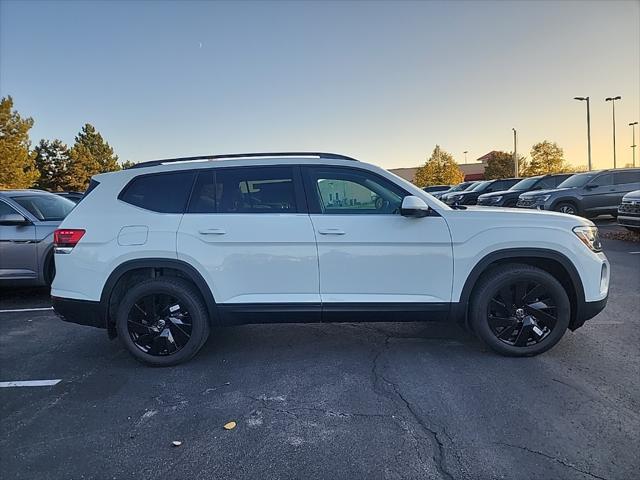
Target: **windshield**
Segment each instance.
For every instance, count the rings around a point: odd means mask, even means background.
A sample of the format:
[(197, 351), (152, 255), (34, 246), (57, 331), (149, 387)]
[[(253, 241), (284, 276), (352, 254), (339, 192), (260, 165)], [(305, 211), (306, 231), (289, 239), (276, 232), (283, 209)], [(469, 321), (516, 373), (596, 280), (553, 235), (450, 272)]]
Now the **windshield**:
[(585, 185), (589, 181), (594, 178), (597, 173), (589, 173), (577, 174), (570, 177), (565, 180), (559, 184), (557, 188), (568, 188), (581, 187)]
[(480, 182), (471, 188), (467, 189), (467, 191), (474, 191), (476, 192), (484, 190), (491, 182), (492, 181), (484, 181)]
[(523, 190), (527, 190), (531, 188), (540, 180), (541, 176), (538, 176), (534, 177), (526, 178), (520, 181), (511, 187), (509, 190), (516, 190), (518, 191)]
[(33, 216), (42, 221), (56, 221), (63, 220), (74, 207), (76, 205), (69, 200), (56, 195), (46, 195), (21, 196), (17, 196), (11, 197), (14, 201), (30, 212)]

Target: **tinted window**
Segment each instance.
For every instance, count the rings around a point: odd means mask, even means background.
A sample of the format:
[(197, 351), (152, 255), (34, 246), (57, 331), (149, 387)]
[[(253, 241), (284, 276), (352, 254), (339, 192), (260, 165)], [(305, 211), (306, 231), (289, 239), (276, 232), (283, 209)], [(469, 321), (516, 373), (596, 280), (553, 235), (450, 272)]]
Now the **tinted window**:
[(3, 215), (13, 214), (18, 213), (14, 208), (1, 201), (0, 202), (0, 216)]
[(567, 174), (565, 175), (560, 175), (554, 176), (549, 178), (549, 180), (552, 185), (553, 186), (549, 188), (554, 188), (558, 186), (567, 179), (571, 177), (573, 175), (571, 174)]
[(612, 183), (612, 175), (611, 173), (607, 173), (605, 174), (599, 175), (592, 180), (589, 184), (590, 185), (605, 186), (610, 186)]
[(223, 169), (216, 170), (216, 196), (217, 212), (222, 213), (290, 213), (297, 212), (293, 172), (290, 167), (251, 167), (253, 168)]
[(326, 168), (311, 168), (311, 187), (315, 194), (321, 213), (332, 214), (395, 214), (400, 212), (400, 208), (405, 192), (393, 183), (368, 172), (354, 169)]
[(76, 205), (69, 200), (53, 194), (43, 194), (41, 195), (35, 195), (19, 196), (11, 197), (14, 201), (30, 212), (33, 216), (42, 221), (58, 221), (64, 219), (67, 215)]
[(557, 188), (567, 188), (582, 187), (593, 178), (597, 174), (593, 173), (584, 173), (580, 174), (576, 174), (571, 176), (559, 184)]
[(199, 173), (194, 186), (188, 210), (189, 213), (216, 213), (216, 195), (213, 170), (210, 170)]
[(619, 172), (614, 172), (614, 184), (624, 184), (640, 182), (640, 171), (621, 171)]
[(529, 190), (529, 189), (533, 188), (536, 184), (541, 178), (539, 175), (535, 177), (531, 177), (523, 179), (518, 182), (511, 187), (510, 190), (519, 191)]
[(146, 175), (138, 177), (132, 180), (119, 197), (124, 202), (149, 210), (162, 213), (183, 213), (185, 208), (192, 185), (194, 176), (194, 172), (174, 172), (176, 173)]

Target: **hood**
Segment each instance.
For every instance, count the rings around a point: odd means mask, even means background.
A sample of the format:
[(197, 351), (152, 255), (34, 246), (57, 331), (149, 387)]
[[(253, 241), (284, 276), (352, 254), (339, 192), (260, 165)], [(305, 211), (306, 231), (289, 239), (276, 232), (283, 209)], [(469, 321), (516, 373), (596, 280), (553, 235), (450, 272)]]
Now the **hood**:
[(623, 200), (632, 201), (639, 201), (640, 199), (640, 190), (635, 190), (624, 195)]
[(524, 226), (530, 226), (536, 224), (547, 226), (551, 225), (564, 226), (571, 228), (582, 225), (589, 226), (594, 226), (593, 222), (587, 219), (578, 216), (551, 211), (545, 211), (514, 208), (484, 206), (467, 206), (465, 210), (453, 210), (447, 214), (452, 214), (458, 217), (478, 220), (489, 225), (502, 225), (506, 222), (511, 226), (516, 228), (521, 224)]
[(500, 196), (511, 195), (516, 196), (520, 195), (523, 191), (505, 190), (503, 191), (493, 192), (489, 193), (481, 194), (479, 198), (490, 198)]
[(554, 194), (554, 193), (563, 191), (572, 190), (576, 188), (574, 187), (570, 187), (572, 188), (561, 188), (542, 190), (538, 190), (521, 193), (520, 196), (525, 197), (534, 197), (543, 195), (548, 194)]

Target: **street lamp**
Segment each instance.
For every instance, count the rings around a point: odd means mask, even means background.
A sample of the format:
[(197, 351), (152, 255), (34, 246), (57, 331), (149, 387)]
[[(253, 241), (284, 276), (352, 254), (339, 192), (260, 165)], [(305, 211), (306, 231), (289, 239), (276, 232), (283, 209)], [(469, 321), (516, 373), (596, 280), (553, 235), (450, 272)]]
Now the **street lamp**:
[(467, 164), (467, 155), (468, 151), (465, 151), (463, 152), (465, 157), (464, 156), (465, 160), (464, 163)]
[(631, 123), (628, 124), (632, 127), (632, 144), (631, 146), (633, 154), (633, 167), (635, 167), (635, 150), (636, 146), (635, 139), (635, 126), (638, 125), (638, 121)]
[(515, 177), (518, 177), (519, 172), (517, 154), (517, 132), (515, 128), (512, 128), (513, 132), (514, 140), (514, 151), (513, 155), (514, 165), (514, 169)]
[(587, 97), (574, 97), (575, 100), (586, 101), (587, 111), (587, 126), (588, 148), (588, 170), (591, 171), (592, 167), (591, 146), (590, 123), (590, 103), (588, 95)]
[(615, 125), (615, 101), (617, 100), (621, 100), (621, 96), (617, 96), (615, 97), (608, 97), (604, 100), (607, 101), (611, 101), (613, 107), (612, 111), (613, 125), (613, 150), (614, 168), (616, 168), (616, 149), (615, 134), (616, 130)]

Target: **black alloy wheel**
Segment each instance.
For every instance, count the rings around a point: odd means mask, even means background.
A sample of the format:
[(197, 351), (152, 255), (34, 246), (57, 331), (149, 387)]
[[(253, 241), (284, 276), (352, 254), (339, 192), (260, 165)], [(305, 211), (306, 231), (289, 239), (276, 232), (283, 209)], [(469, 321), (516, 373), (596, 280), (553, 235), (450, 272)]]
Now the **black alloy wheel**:
[(484, 274), (473, 291), (469, 309), (469, 319), (472, 327), (481, 340), (496, 352), (510, 356), (531, 356), (544, 352), (556, 344), (564, 334), (569, 324), (571, 312), (571, 307), (567, 291), (553, 275), (539, 268), (524, 264), (512, 263), (495, 267)]

